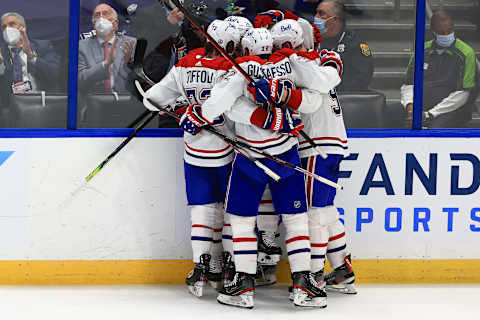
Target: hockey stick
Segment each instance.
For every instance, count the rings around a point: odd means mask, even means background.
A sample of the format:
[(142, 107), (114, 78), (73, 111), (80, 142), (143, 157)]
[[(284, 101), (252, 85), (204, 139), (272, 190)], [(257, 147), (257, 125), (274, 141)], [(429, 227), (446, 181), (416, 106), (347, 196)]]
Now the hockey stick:
[[(275, 181), (279, 181), (281, 177), (273, 171), (258, 160), (242, 150), (231, 138), (222, 134), (210, 126), (204, 126), (203, 129), (221, 138), (227, 143), (231, 145), (234, 150), (243, 155), (261, 169), (270, 177)], [(145, 93), (139, 82), (136, 79), (135, 85), (139, 93), (150, 103), (157, 109), (155, 110), (150, 107), (150, 112), (164, 112), (168, 115), (175, 119), (180, 120), (181, 117), (175, 113), (161, 106), (149, 99), (145, 97)]]
[[(246, 78), (249, 83), (253, 83), (254, 81), (252, 77), (231, 57), (228, 54), (208, 33), (195, 22), (189, 13), (178, 0), (170, 0), (184, 15), (185, 18), (210, 42), (222, 55), (226, 59), (233, 64), (238, 71)], [(311, 137), (308, 136), (303, 130), (299, 130), (300, 135), (309, 143), (314, 150), (318, 152), (323, 159), (327, 159), (327, 156), (316, 144)]]
[[(221, 133), (209, 126), (205, 126), (201, 128), (203, 128), (209, 132), (221, 138), (235, 148), (242, 148), (249, 151), (253, 152), (282, 165), (300, 172), (334, 188), (341, 190), (344, 188), (341, 185), (313, 173), (303, 168), (290, 163), (279, 158), (271, 155), (234, 138), (232, 138)], [(155, 102), (150, 99), (143, 97), (152, 105), (149, 110), (154, 111), (161, 111), (177, 119), (181, 118), (176, 114), (167, 109), (163, 108)], [(268, 174), (265, 169), (271, 170), (256, 159), (250, 156), (244, 155), (262, 169)], [(137, 80), (135, 83), (140, 93), (144, 96), (144, 92)]]
[(143, 38), (139, 38), (136, 43), (136, 45), (133, 64), (133, 70), (135, 74), (150, 85), (152, 86), (156, 83), (148, 77), (145, 73), (143, 69), (143, 61), (148, 42), (147, 40)]
[(101, 162), (89, 175), (85, 178), (88, 183), (107, 163), (119, 152), (146, 126), (152, 120), (158, 115), (158, 112), (153, 111), (149, 111), (150, 116), (143, 120), (140, 126), (135, 129), (130, 136), (125, 139), (112, 153), (108, 155), (106, 159)]

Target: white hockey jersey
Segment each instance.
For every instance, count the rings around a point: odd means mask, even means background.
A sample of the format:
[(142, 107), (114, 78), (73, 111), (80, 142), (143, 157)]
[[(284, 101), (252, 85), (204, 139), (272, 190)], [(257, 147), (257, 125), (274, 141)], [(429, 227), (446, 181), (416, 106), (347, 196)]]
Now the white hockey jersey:
[[(193, 50), (178, 62), (162, 80), (151, 88), (146, 93), (146, 97), (161, 105), (166, 105), (173, 104), (178, 97), (182, 96), (186, 98), (190, 104), (198, 104), (202, 105), (210, 95), (212, 87), (224, 76), (231, 67), (230, 63), (222, 57), (218, 58), (205, 58), (203, 48)], [(225, 142), (221, 139), (208, 132), (202, 131), (196, 135), (192, 135), (184, 131), (184, 141), (185, 145), (184, 158), (187, 163), (198, 166), (207, 167), (217, 167), (225, 165), (229, 163), (233, 160), (233, 150), (230, 145)], [(232, 129), (230, 129), (222, 115), (211, 120), (216, 128), (229, 136), (233, 135)]]
[[(331, 87), (328, 93), (324, 94), (322, 99), (318, 99), (314, 107), (309, 110), (306, 109), (300, 110), (302, 120), (305, 126), (304, 130), (306, 134), (312, 138), (319, 147), (320, 145), (321, 150), (328, 154), (338, 154), (346, 156), (349, 154), (348, 148), (347, 137), (342, 112), (335, 88)], [(301, 158), (312, 156), (318, 154), (304, 138), (299, 136), (299, 153)], [(317, 52), (314, 51), (310, 52), (298, 53), (299, 56), (319, 64), (319, 56)], [(333, 67), (323, 67), (323, 69), (330, 69), (336, 71)]]
[[(223, 81), (214, 86), (211, 97), (202, 105), (202, 113), (205, 118), (210, 121), (219, 115), (224, 113), (235, 122), (235, 133), (238, 139), (252, 146), (267, 152), (272, 155), (276, 155), (286, 152), (298, 143), (298, 139), (289, 135), (272, 132), (253, 125), (251, 121), (252, 116), (257, 107), (252, 95), (248, 91), (248, 81), (236, 69), (232, 69)], [(299, 87), (303, 88), (298, 110), (310, 110), (314, 108), (318, 99), (322, 99), (322, 94), (329, 93), (324, 87), (335, 87), (340, 81), (338, 74), (329, 70), (325, 73), (319, 71), (321, 67), (314, 63), (305, 63), (304, 58), (299, 58), (292, 49), (283, 49), (272, 54), (268, 61), (261, 59), (256, 56), (248, 56), (236, 59), (240, 66), (255, 80), (262, 78), (268, 79), (275, 78), (288, 80), (292, 88)], [(258, 157), (257, 153), (251, 155)]]

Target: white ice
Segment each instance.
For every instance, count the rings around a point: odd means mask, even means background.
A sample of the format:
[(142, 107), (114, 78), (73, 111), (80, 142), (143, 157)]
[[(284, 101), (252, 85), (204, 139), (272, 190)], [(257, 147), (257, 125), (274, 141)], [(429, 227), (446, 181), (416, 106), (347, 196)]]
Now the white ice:
[(28, 286), (0, 286), (0, 319), (8, 320), (31, 319), (74, 319), (93, 320), (128, 319), (139, 320), (156, 319), (160, 320), (197, 319), (203, 320), (218, 319), (230, 320), (235, 319), (249, 320), (258, 319), (292, 319), (296, 320), (307, 319), (313, 320), (332, 319), (364, 320), (383, 319), (390, 320), (441, 319), (458, 320), (479, 319), (480, 285), (357, 285), (359, 294), (350, 296), (333, 293), (329, 295), (327, 309), (297, 309), (287, 300), (287, 286), (278, 286), (256, 289), (255, 308), (251, 310), (240, 309), (217, 304), (215, 291), (209, 287), (205, 296), (199, 299), (188, 294), (185, 286), (43, 286), (36, 287)]

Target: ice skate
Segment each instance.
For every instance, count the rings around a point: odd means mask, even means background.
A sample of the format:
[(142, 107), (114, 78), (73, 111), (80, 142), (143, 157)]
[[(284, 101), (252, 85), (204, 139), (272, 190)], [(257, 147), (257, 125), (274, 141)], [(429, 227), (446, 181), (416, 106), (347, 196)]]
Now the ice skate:
[(315, 278), (315, 274), (308, 272), (297, 272), (292, 275), (293, 281), (293, 288), (292, 292), (293, 296), (293, 302), (296, 307), (308, 307), (325, 308), (327, 305), (327, 296), (325, 290), (325, 284), (323, 281), (319, 284)]
[(252, 275), (240, 272), (241, 273), (237, 272), (233, 278), (233, 280), (225, 284), (223, 288), (219, 293), (217, 300), (219, 303), (243, 308), (248, 308), (250, 309), (254, 307), (254, 276)]
[(200, 263), (196, 263), (193, 270), (189, 272), (189, 273), (186, 279), (186, 283), (188, 287), (189, 292), (193, 295), (200, 298), (203, 294), (203, 290), (206, 285), (207, 281), (207, 273), (209, 269), (209, 266), (211, 258), (210, 254), (202, 254), (200, 257)]
[(351, 263), (350, 255), (344, 258), (345, 263), (343, 265), (337, 268), (333, 271), (325, 275), (326, 289), (327, 291), (336, 292), (347, 294), (358, 294), (354, 284), (355, 278)]
[(276, 283), (276, 276), (275, 274), (277, 270), (277, 265), (258, 265), (257, 270), (257, 272), (255, 282), (255, 286), (265, 286), (272, 285)]
[(275, 232), (265, 231), (258, 231), (258, 255), (257, 260), (259, 264), (266, 265), (277, 265), (280, 259), (282, 252), (276, 241), (276, 236)]
[(232, 260), (232, 255), (228, 252), (224, 251), (222, 255), (222, 261), (223, 277), (223, 281), (224, 285), (232, 281), (235, 275), (235, 266), (233, 261)]
[(222, 267), (222, 257), (220, 256), (215, 256), (217, 257), (212, 257), (212, 258), (209, 265), (209, 269), (207, 273), (207, 279), (212, 287), (218, 290), (222, 287), (223, 276)]

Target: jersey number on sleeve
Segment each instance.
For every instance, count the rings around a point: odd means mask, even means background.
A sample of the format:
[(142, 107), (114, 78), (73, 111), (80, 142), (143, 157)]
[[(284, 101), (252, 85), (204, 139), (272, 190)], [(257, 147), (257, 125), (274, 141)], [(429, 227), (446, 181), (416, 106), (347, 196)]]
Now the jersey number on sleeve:
[[(211, 89), (205, 88), (202, 89), (198, 91), (197, 88), (187, 88), (189, 89), (185, 89), (185, 92), (188, 100), (190, 104), (203, 104), (203, 102), (209, 98), (211, 94)], [(215, 119), (213, 123), (213, 126), (220, 126), (224, 124), (224, 119), (223, 115), (221, 115)]]

